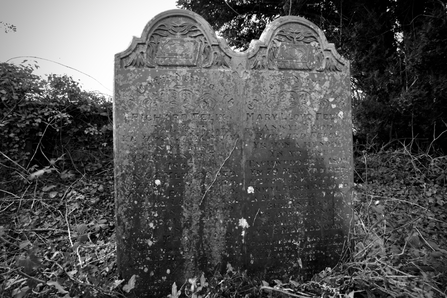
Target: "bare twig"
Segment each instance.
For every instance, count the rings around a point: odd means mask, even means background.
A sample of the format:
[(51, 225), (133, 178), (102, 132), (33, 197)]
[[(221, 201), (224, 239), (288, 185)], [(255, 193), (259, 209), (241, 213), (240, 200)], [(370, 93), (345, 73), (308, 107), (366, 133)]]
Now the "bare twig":
[(98, 262), (100, 262), (102, 260), (108, 259), (107, 258), (112, 256), (112, 258), (115, 254), (116, 250), (116, 247), (114, 250), (106, 255), (105, 255), (102, 257), (90, 261), (85, 263), (85, 267), (86, 266), (93, 263)]
[(25, 273), (20, 270), (17, 270), (18, 273), (23, 276), (30, 279), (38, 282), (39, 283), (46, 284), (47, 282), (43, 280), (37, 278), (29, 275)]
[[(41, 198), (35, 199), (37, 198), (27, 199), (21, 199), (22, 202), (31, 201), (60, 201), (60, 198), (56, 198), (58, 197), (54, 198)], [(13, 203), (16, 203), (18, 200), (14, 198), (0, 198), (0, 201), (4, 201), (6, 202), (13, 201)]]
[(32, 210), (35, 202), (35, 198), (37, 197), (37, 188), (38, 184), (39, 183), (35, 182), (34, 193), (33, 200), (31, 206), (30, 210), (31, 208)]
[[(20, 199), (20, 196), (18, 196), (12, 193), (2, 189), (0, 189), (0, 191), (10, 195), (17, 199)], [(2, 199), (3, 201), (3, 198)]]
[(400, 256), (404, 254), (405, 252), (406, 247), (408, 242), (408, 238), (406, 241), (405, 239), (405, 243), (401, 253), (397, 254), (397, 256)]
[(27, 168), (29, 168), (31, 162), (37, 153), (37, 152), (40, 147), (43, 137), (44, 137), (47, 130), (51, 123), (50, 121), (49, 124), (48, 122), (44, 130), (44, 131), (41, 136), (34, 152), (32, 156), (29, 160), (28, 165), (27, 163)]
[(20, 248), (20, 246), (16, 244), (12, 243), (6, 239), (1, 236), (0, 237), (0, 242), (2, 242), (2, 241), (6, 243), (7, 244), (14, 246), (18, 248)]
[(259, 214), (260, 210), (258, 207), (257, 213), (256, 213), (252, 223), (252, 226), (254, 226), (254, 224), (258, 214)]
[(367, 164), (366, 151), (363, 151), (363, 155), (365, 166), (365, 184), (368, 184), (368, 169)]
[(293, 297), (304, 298), (311, 297), (313, 296), (305, 293), (302, 293), (298, 295), (299, 294), (294, 294), (287, 291), (271, 287), (267, 286), (261, 286), (260, 289), (262, 290), (271, 291), (275, 291), (284, 294), (288, 296)]
[(4, 212), (5, 211), (11, 206), (15, 203), (15, 200), (12, 202), (4, 208), (1, 210), (0, 209), (0, 213)]
[(381, 260), (376, 257), (376, 261), (387, 267), (392, 269), (397, 272), (398, 272), (408, 277), (412, 277), (413, 278), (417, 276), (413, 275), (412, 275), (404, 272), (396, 268)]
[(207, 189), (206, 190), (202, 197), (199, 205), (201, 205), (204, 199), (211, 188), (216, 181), (218, 176), (219, 175), (221, 170), (225, 164), (228, 159), (230, 158), (236, 147), (237, 143), (239, 139), (237, 138), (231, 151), (220, 166), (218, 170), (215, 175), (214, 179)]
[(422, 234), (417, 227), (414, 227), (424, 241), (434, 252), (435, 250), (426, 240), (423, 236)]
[(438, 140), (446, 131), (447, 133), (447, 130), (445, 130), (439, 134), (436, 138), (433, 138), (433, 139), (429, 146), (427, 150), (427, 153), (428, 155), (434, 142)]
[(73, 282), (79, 285), (88, 287), (93, 288), (104, 294), (111, 296), (117, 296), (125, 298), (125, 296), (117, 292), (109, 291), (97, 286), (90, 284), (88, 284), (73, 278), (72, 276), (68, 274), (66, 270), (58, 263), (57, 262), (46, 257), (45, 258), (46, 260), (51, 262), (58, 266), (67, 277)]
[(386, 201), (398, 201), (403, 203), (407, 203), (412, 205), (417, 206), (426, 211), (429, 209), (417, 204), (410, 201), (401, 200), (396, 198), (382, 196), (372, 195), (367, 195), (370, 196), (372, 198), (380, 198), (385, 200)]
[(80, 246), (79, 244), (76, 249), (76, 252), (78, 259), (79, 264), (78, 265), (82, 268), (83, 268), (83, 264), (82, 259), (79, 252)]
[[(66, 203), (65, 204), (65, 219), (67, 227), (68, 236), (71, 247), (75, 246), (74, 245), (71, 237), (70, 225), (68, 219), (68, 207)], [(63, 216), (61, 212), (59, 211), (61, 214)]]
[(224, 3), (234, 12), (238, 15), (240, 15), (234, 8), (233, 10), (233, 6), (232, 8), (227, 1), (229, 0), (224, 0)]
[(7, 159), (16, 165), (20, 168), (25, 172), (28, 173), (28, 171), (23, 167), (15, 161), (10, 158), (5, 154), (1, 151), (0, 150), (0, 154), (1, 154)]
[(66, 231), (61, 229), (49, 228), (36, 228), (34, 229), (17, 229), (14, 231), (19, 232), (54, 232), (65, 233)]

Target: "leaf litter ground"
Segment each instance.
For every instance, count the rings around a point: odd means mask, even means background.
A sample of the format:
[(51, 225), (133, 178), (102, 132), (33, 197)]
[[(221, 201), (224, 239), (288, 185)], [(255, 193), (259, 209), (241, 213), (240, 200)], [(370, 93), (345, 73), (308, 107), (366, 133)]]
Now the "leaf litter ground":
[[(357, 183), (354, 192), (354, 218), (349, 241), (344, 259), (334, 268), (329, 268), (315, 275), (311, 281), (300, 283), (293, 280), (283, 281), (277, 280), (265, 281), (253, 279), (244, 272), (239, 272), (228, 266), (226, 272), (217, 272), (212, 276), (199, 276), (188, 280), (182, 285), (173, 285), (172, 293), (165, 293), (171, 297), (389, 297), (447, 297), (447, 202), (446, 179), (447, 157), (433, 158), (426, 155), (413, 156), (404, 149), (363, 155), (356, 158)], [(116, 269), (114, 219), (113, 172), (111, 168), (98, 175), (62, 178), (54, 173), (48, 173), (29, 183), (24, 183), (17, 193), (7, 192), (0, 200), (0, 297), (124, 297), (127, 292), (132, 292), (132, 282), (120, 280)]]

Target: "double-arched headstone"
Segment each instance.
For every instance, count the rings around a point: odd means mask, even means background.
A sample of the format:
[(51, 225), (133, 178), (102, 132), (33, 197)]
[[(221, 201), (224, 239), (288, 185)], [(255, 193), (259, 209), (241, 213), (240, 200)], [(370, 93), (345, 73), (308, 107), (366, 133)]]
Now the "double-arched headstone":
[(134, 38), (129, 48), (115, 56), (114, 134), (118, 267), (126, 281), (135, 275), (135, 288), (130, 292), (137, 297), (163, 296), (169, 293), (173, 283), (183, 284), (187, 279), (225, 269), (229, 264), (264, 279), (308, 279), (315, 273), (337, 263), (347, 239), (351, 217), (351, 190), (353, 183), (352, 154), (352, 132), (349, 63), (339, 55), (318, 27), (303, 18), (291, 16), (278, 18), (267, 27), (259, 40), (253, 41), (246, 52), (235, 52), (222, 40), (217, 38), (210, 25), (200, 15), (184, 10), (172, 10), (160, 14), (148, 23), (140, 38)]

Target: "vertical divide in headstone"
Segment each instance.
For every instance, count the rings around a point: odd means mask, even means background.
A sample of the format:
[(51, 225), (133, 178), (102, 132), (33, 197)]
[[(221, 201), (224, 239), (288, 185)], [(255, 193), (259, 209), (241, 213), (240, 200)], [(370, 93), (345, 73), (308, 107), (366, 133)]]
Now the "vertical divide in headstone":
[(223, 40), (218, 39), (210, 25), (200, 15), (184, 10), (171, 10), (160, 14), (148, 23), (140, 38), (134, 38), (129, 48), (115, 57), (114, 131), (117, 256), (119, 271), (126, 281), (135, 275), (135, 288), (129, 293), (134, 297), (166, 296), (174, 282), (180, 287), (187, 279), (225, 269), (228, 264), (264, 279), (307, 279), (324, 268), (336, 265), (347, 239), (351, 217), (351, 189), (353, 184), (352, 135), (349, 63), (340, 56), (318, 27), (303, 18), (293, 16), (281, 17), (267, 27), (259, 40), (253, 41), (247, 51), (240, 53), (232, 51)]

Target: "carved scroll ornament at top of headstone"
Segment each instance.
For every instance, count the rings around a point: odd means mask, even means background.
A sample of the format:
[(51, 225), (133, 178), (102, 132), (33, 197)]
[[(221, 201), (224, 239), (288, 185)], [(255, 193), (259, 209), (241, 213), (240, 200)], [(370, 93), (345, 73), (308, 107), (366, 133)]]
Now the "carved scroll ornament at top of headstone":
[(317, 32), (303, 24), (297, 23), (290, 23), (279, 27), (275, 31), (269, 42), (267, 50), (261, 50), (251, 59), (251, 69), (289, 70), (326, 71), (341, 71), (344, 65), (343, 62), (336, 60), (330, 48), (325, 49), (324, 44)]
[(211, 66), (211, 46), (201, 30), (195, 25), (181, 18), (170, 19), (160, 23), (150, 36), (145, 44), (138, 44), (136, 51), (130, 55), (125, 64), (125, 67), (148, 67), (152, 68), (158, 66), (198, 66), (207, 67)]
[[(240, 72), (246, 69), (259, 70), (297, 70), (322, 72), (323, 71), (343, 71), (347, 66), (346, 61), (337, 54), (333, 45), (327, 42), (323, 32), (310, 22), (302, 18), (295, 17), (281, 18), (269, 24), (260, 40), (253, 41), (251, 46), (247, 51), (240, 53), (233, 52), (225, 42), (217, 39), (213, 30), (204, 20), (187, 11), (183, 11), (182, 14), (174, 15), (167, 13), (161, 14), (159, 18), (144, 31), (141, 38), (135, 38), (129, 49), (120, 54), (120, 68), (170, 68), (174, 67), (235, 69), (243, 68)], [(248, 58), (247, 63), (243, 62)]]
[(216, 47), (212, 46), (209, 40), (198, 24), (191, 19), (183, 17), (170, 17), (159, 22), (154, 30), (150, 34), (144, 43), (138, 43), (136, 48), (129, 56), (124, 58), (124, 67), (148, 68), (165, 67), (199, 67), (208, 68), (212, 66), (228, 68), (228, 64), (226, 55)]

